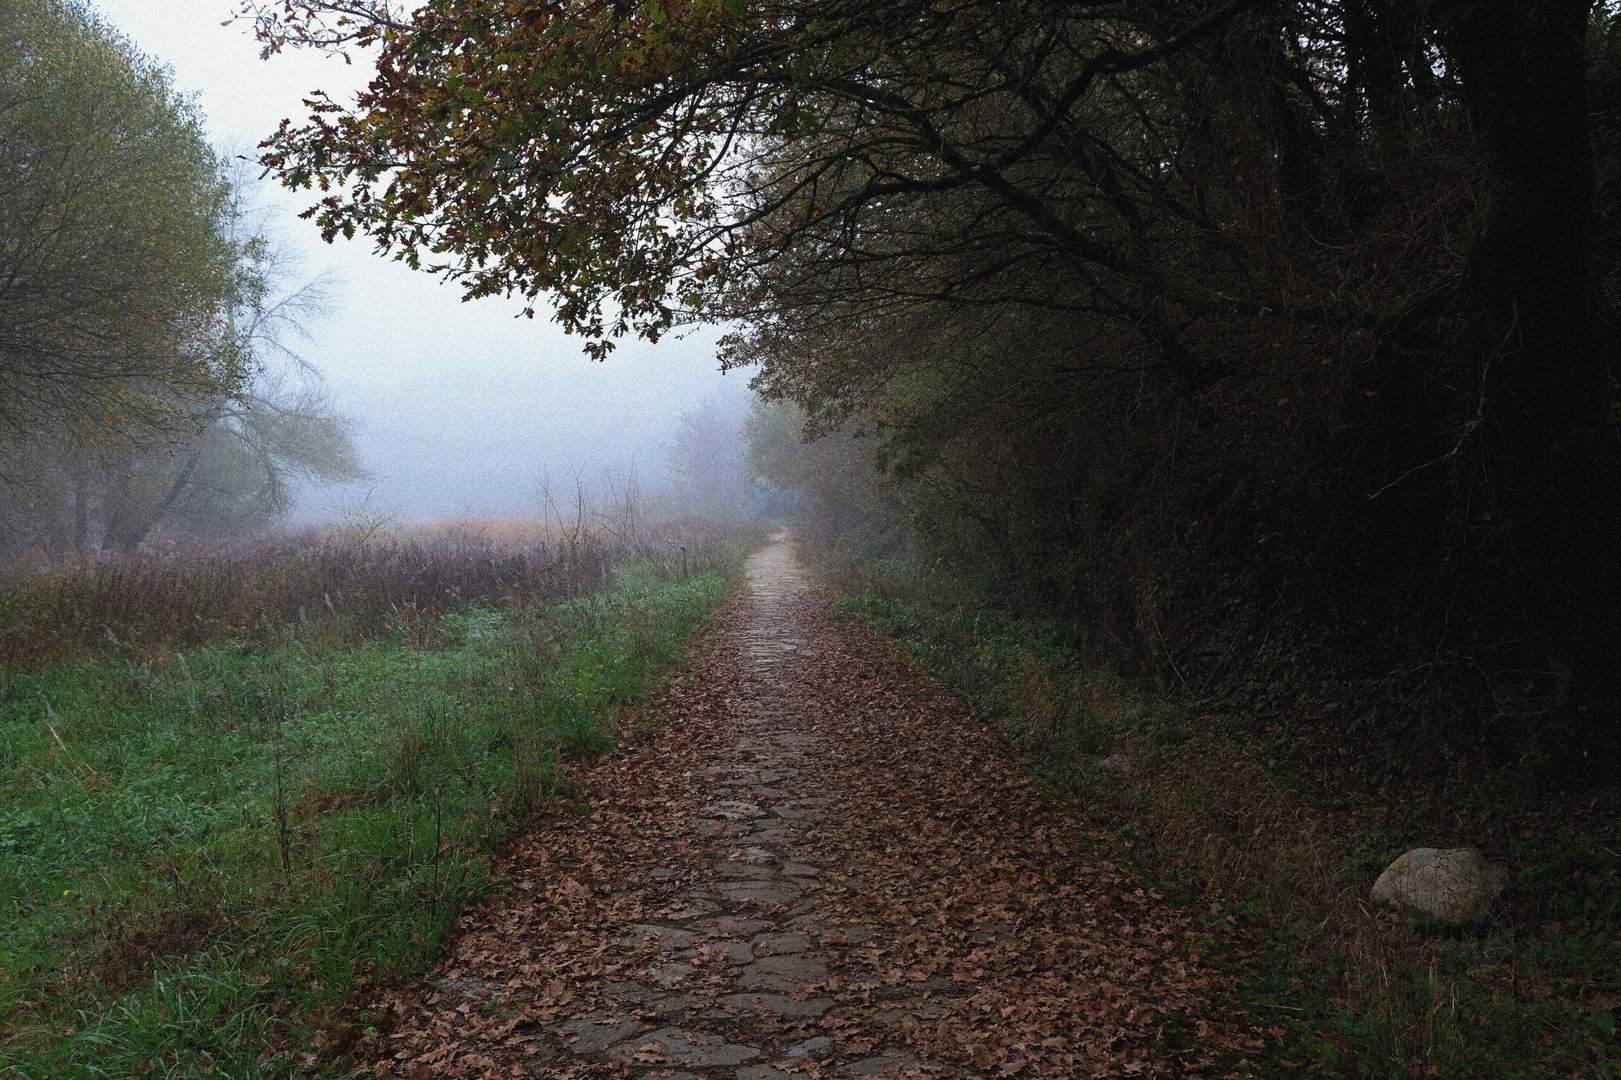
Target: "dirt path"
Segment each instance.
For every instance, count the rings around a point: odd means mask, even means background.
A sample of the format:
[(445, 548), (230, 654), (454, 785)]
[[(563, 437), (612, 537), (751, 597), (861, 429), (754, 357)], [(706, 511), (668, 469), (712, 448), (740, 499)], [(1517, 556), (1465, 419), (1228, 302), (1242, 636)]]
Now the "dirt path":
[(833, 621), (795, 563), (789, 541), (780, 535), (750, 558), (746, 593), (725, 615), (719, 640), (670, 691), (656, 737), (591, 771), (587, 813), (535, 834), (506, 867), (514, 888), (465, 917), (435, 988), (393, 1002), (398, 1018), (377, 1071), (402, 1076), (510, 1076), (757, 1080), (802, 1076), (1181, 1076), (1225, 1073), (1258, 1045), (1254, 1032), (1210, 1003), (1225, 987), (1196, 962), (1191, 924), (1097, 856), (969, 714), (873, 632)]

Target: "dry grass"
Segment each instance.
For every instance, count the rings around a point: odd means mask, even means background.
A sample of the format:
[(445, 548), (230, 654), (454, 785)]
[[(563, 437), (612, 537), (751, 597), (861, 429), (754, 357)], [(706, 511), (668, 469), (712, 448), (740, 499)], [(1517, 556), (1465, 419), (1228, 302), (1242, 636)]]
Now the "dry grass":
[(458, 522), (402, 528), (370, 524), (329, 532), (261, 536), (230, 542), (168, 542), (137, 554), (94, 557), (14, 577), (10, 587), (0, 591), (0, 669), (34, 670), (64, 657), (120, 649), (142, 657), (168, 645), (185, 647), (232, 638), (264, 641), (294, 625), (326, 641), (355, 641), (397, 634), (420, 646), (436, 632), (439, 614), (473, 604), (502, 609), (597, 592), (608, 584), (615, 566), (633, 562), (678, 569), (684, 558), (694, 566), (723, 536), (721, 529), (698, 522), (645, 523), (508, 521)]

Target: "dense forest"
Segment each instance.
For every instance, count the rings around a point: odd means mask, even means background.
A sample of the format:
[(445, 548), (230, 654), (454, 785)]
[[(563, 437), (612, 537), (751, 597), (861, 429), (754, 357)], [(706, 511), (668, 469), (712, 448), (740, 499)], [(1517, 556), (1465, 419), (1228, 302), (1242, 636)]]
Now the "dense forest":
[[(431, 4), (408, 13), (384, 2), (253, 4), (266, 47), (377, 48), (378, 78), (353, 106), (318, 97), (308, 122), (284, 124), (263, 159), (289, 185), (319, 189), (317, 217), (329, 236), (370, 233), (382, 247), (461, 279), (470, 295), (552, 296), (560, 320), (603, 356), (621, 334), (656, 336), (697, 319), (729, 324), (726, 362), (757, 366), (756, 385), (804, 435), (858, 433), (887, 484), (883, 535), (984, 583), (1006, 601), (1060, 615), (1121, 672), (1184, 681), (1373, 681), (1388, 699), (1422, 704), (1427, 747), (1591, 765), (1618, 747), (1618, 499), (1611, 321), (1616, 253), (1618, 14), (1583, 2), (1030, 2)], [(867, 480), (819, 472), (823, 504), (848, 519)]]

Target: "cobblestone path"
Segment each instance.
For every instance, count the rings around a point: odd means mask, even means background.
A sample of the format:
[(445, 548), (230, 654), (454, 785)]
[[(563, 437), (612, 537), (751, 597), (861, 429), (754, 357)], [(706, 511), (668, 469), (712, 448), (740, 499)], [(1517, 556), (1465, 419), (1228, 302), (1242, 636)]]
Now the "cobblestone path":
[(716, 641), (669, 693), (657, 734), (590, 772), (586, 814), (540, 831), (510, 857), (510, 890), (464, 917), (442, 973), (430, 988), (395, 999), (396, 1028), (383, 1042), (378, 1073), (411, 1076), (630, 1077), (649, 1080), (784, 1080), (788, 1077), (1202, 1075), (1225, 1069), (1256, 1045), (1251, 1031), (1209, 1003), (1225, 985), (1202, 969), (1187, 921), (1087, 850), (1075, 822), (1048, 809), (1039, 791), (964, 709), (867, 629), (828, 620), (825, 601), (808, 584), (782, 534), (750, 558), (745, 594), (724, 619)]

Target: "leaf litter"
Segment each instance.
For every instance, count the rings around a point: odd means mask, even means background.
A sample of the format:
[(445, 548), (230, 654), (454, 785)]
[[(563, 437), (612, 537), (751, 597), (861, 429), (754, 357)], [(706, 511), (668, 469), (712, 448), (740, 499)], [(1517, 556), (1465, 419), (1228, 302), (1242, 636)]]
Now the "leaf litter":
[(750, 558), (747, 588), (722, 616), (719, 635), (665, 694), (657, 730), (585, 776), (587, 814), (559, 813), (508, 852), (503, 870), (512, 887), (462, 916), (436, 979), (380, 1002), (392, 1019), (372, 1067), (382, 1076), (779, 1080), (869, 1076), (1017, 1078), (1234, 1076), (1264, 1049), (1266, 1034), (1232, 1002), (1233, 980), (1193, 954), (1194, 922), (1105, 859), (1081, 820), (1062, 814), (974, 716), (874, 630), (829, 616), (827, 599), (805, 581), (782, 534)]

